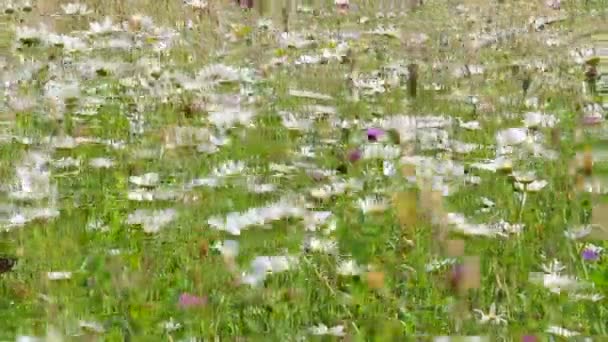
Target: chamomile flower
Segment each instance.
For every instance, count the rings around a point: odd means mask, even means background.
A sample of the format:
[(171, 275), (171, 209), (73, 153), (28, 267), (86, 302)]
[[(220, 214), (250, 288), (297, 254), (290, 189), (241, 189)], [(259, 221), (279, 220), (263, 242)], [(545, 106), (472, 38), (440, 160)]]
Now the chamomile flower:
[(331, 211), (308, 211), (303, 215), (304, 224), (305, 228), (310, 231), (316, 231), (318, 227), (324, 225), (333, 215)]
[(374, 144), (367, 144), (362, 147), (362, 157), (365, 159), (393, 159), (397, 158), (401, 155), (401, 151), (399, 147), (391, 145), (378, 144), (372, 143)]
[(305, 131), (310, 131), (313, 127), (314, 123), (311, 119), (298, 117), (292, 113), (288, 112), (280, 112), (282, 123), (285, 128), (292, 130)]
[(554, 116), (550, 114), (546, 114), (538, 112), (527, 112), (524, 116), (523, 122), (526, 127), (531, 128), (538, 127), (549, 128), (554, 127), (558, 122), (559, 124), (559, 119)]
[(462, 128), (469, 130), (480, 130), (481, 128), (481, 126), (479, 122), (477, 121), (472, 121), (464, 122), (460, 120), (459, 121), (459, 126)]
[(323, 185), (323, 186), (315, 188), (310, 190), (310, 196), (316, 199), (320, 199), (322, 200), (327, 199), (334, 195), (333, 192), (331, 185)]
[(22, 200), (39, 200), (50, 197), (54, 191), (54, 185), (51, 184), (50, 171), (33, 169), (23, 166), (18, 166), (16, 169), (16, 174), (18, 179), (18, 183), (13, 191), (8, 194), (10, 198)]
[(174, 332), (182, 328), (182, 324), (176, 321), (171, 317), (168, 321), (165, 321), (160, 324), (163, 329), (167, 332), (169, 333)]
[(389, 202), (386, 199), (375, 196), (369, 196), (358, 200), (358, 205), (362, 212), (367, 214), (368, 213), (373, 214), (377, 213), (381, 213), (387, 210), (389, 206)]
[(227, 240), (223, 241), (219, 241), (211, 248), (220, 252), (223, 256), (231, 258), (233, 258), (237, 256), (239, 252), (239, 245), (238, 241), (232, 240)]
[(566, 267), (559, 260), (555, 259), (550, 262), (552, 263), (544, 264), (542, 266), (542, 268), (545, 273), (555, 273), (557, 274), (563, 271)]
[(496, 307), (495, 303), (492, 303), (489, 309), (489, 310), (488, 314), (485, 314), (482, 310), (478, 309), (476, 309), (472, 310), (480, 314), (480, 323), (484, 324), (488, 323), (497, 324), (505, 324), (508, 322), (505, 318), (504, 314), (497, 314), (496, 311)]
[(100, 169), (105, 169), (113, 167), (115, 163), (112, 159), (107, 158), (103, 157), (98, 157), (100, 158), (94, 158), (89, 161), (89, 165), (93, 168)]
[(572, 337), (580, 335), (578, 332), (566, 329), (562, 327), (552, 325), (548, 327), (545, 331), (550, 334), (556, 335), (564, 337)]
[(447, 266), (455, 264), (458, 260), (454, 258), (447, 258), (441, 260), (437, 259), (433, 260), (426, 265), (424, 269), (428, 272), (431, 272), (445, 268)]
[(159, 184), (160, 180), (160, 177), (158, 173), (150, 172), (152, 173), (146, 173), (139, 176), (130, 176), (129, 178), (129, 182), (133, 184), (138, 186), (149, 187), (153, 187)]
[(337, 272), (339, 275), (346, 276), (355, 276), (360, 274), (364, 271), (363, 270), (354, 260), (350, 259), (342, 261), (337, 265)]
[(309, 328), (310, 333), (313, 335), (323, 335), (340, 336), (344, 336), (345, 334), (343, 325), (339, 325), (329, 328), (325, 325), (323, 324), (319, 324), (319, 325)]
[(79, 323), (79, 327), (83, 330), (96, 333), (101, 334), (105, 332), (105, 328), (104, 327), (101, 323), (93, 321), (86, 321), (80, 320)]
[(576, 277), (561, 274), (566, 267), (557, 260), (553, 260), (550, 264), (542, 264), (542, 268), (545, 274), (531, 273), (530, 280), (533, 282), (541, 284), (550, 291), (554, 293), (559, 293), (562, 291), (572, 291), (581, 288), (584, 284), (580, 283)]
[(217, 84), (237, 82), (240, 78), (240, 74), (238, 70), (232, 67), (221, 64), (213, 64), (201, 69), (197, 75), (197, 80), (201, 82), (213, 85)]
[(50, 280), (67, 280), (72, 278), (72, 272), (66, 271), (56, 271), (52, 272), (47, 272), (47, 278)]
[(95, 35), (102, 35), (110, 33), (119, 31), (121, 30), (119, 26), (118, 25), (114, 25), (111, 18), (106, 16), (102, 22), (91, 22), (90, 24), (89, 33)]
[(319, 238), (311, 236), (307, 238), (304, 242), (303, 249), (306, 251), (317, 252), (329, 254), (336, 254), (338, 251), (338, 245), (336, 241), (330, 238)]
[(271, 183), (258, 183), (253, 180), (249, 179), (247, 183), (247, 187), (250, 192), (256, 193), (260, 194), (269, 193), (276, 191), (276, 185)]
[(581, 239), (589, 235), (593, 231), (593, 227), (590, 225), (584, 225), (586, 226), (582, 226), (571, 228), (565, 231), (564, 234), (568, 239), (574, 240)]
[(183, 4), (186, 6), (189, 6), (195, 9), (199, 10), (206, 9), (208, 6), (208, 1), (206, 0), (183, 0)]
[(42, 24), (37, 28), (22, 26), (17, 26), (15, 29), (15, 34), (17, 41), (23, 44), (28, 45), (35, 45), (42, 44), (46, 41), (49, 34), (47, 27)]
[(284, 272), (289, 270), (299, 264), (298, 258), (294, 256), (259, 256), (254, 258), (251, 263), (251, 267), (250, 271), (243, 274), (241, 278), (242, 282), (249, 285), (256, 286), (261, 284), (269, 274)]
[(246, 169), (246, 164), (241, 161), (232, 161), (232, 160), (224, 163), (217, 167), (213, 170), (212, 174), (217, 177), (226, 177), (238, 175), (243, 175)]
[(525, 128), (509, 128), (499, 131), (496, 135), (496, 140), (498, 145), (517, 145), (525, 142), (528, 138), (527, 129)]
[(538, 192), (545, 187), (548, 183), (546, 180), (536, 180), (526, 186), (525, 190), (529, 192)]
[(128, 215), (126, 223), (132, 225), (141, 225), (145, 233), (157, 233), (168, 224), (177, 218), (177, 211), (172, 208), (168, 208), (170, 209), (154, 210), (139, 209)]
[(92, 13), (92, 10), (89, 9), (86, 4), (82, 3), (69, 3), (67, 4), (62, 4), (60, 5), (63, 12), (67, 15), (82, 15), (80, 16), (88, 15)]
[(606, 297), (605, 296), (597, 293), (593, 294), (589, 294), (571, 293), (569, 297), (573, 299), (574, 300), (588, 300), (592, 302), (597, 302), (602, 300)]

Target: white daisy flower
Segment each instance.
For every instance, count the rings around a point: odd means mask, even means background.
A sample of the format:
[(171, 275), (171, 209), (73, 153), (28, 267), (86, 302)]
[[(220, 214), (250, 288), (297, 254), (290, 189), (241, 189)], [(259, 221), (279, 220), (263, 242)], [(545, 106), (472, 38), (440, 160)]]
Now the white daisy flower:
[(554, 259), (548, 264), (544, 264), (543, 263), (542, 268), (545, 273), (559, 273), (564, 270), (565, 270), (566, 267), (559, 260), (555, 259)]
[(99, 158), (94, 158), (89, 161), (89, 165), (94, 168), (100, 169), (104, 168), (105, 169), (110, 168), (114, 166), (114, 162), (113, 160), (108, 158), (101, 157)]
[(135, 190), (129, 191), (127, 195), (127, 199), (131, 201), (139, 201), (137, 202), (145, 201), (149, 202), (154, 201), (154, 197), (153, 193), (144, 189), (137, 189)]
[(397, 158), (401, 155), (401, 151), (398, 146), (378, 144), (367, 144), (362, 147), (362, 157), (365, 159), (393, 159)]
[(16, 342), (41, 342), (45, 341), (45, 339), (41, 337), (37, 337), (24, 335), (18, 335), (16, 338)]
[(105, 333), (105, 329), (101, 323), (92, 321), (85, 321), (81, 320), (80, 322), (79, 320), (79, 327), (84, 330), (85, 330), (99, 334)]
[(343, 325), (338, 325), (331, 328), (329, 328), (325, 325), (323, 324), (319, 324), (319, 325), (309, 328), (310, 333), (313, 335), (318, 335), (316, 336), (324, 335), (341, 336), (345, 336), (344, 327)]
[(507, 222), (503, 220), (500, 220), (500, 221), (494, 224), (493, 225), (494, 228), (507, 234), (513, 234), (517, 235), (521, 233), (525, 227), (525, 225), (523, 224), (512, 224)]
[(285, 112), (280, 113), (283, 126), (288, 129), (293, 130), (303, 131), (307, 131), (311, 130), (314, 126), (314, 121), (308, 118), (304, 118), (296, 117), (293, 113)]
[(251, 263), (251, 272), (243, 274), (241, 281), (254, 286), (259, 285), (265, 279), (268, 274), (284, 272), (289, 270), (293, 267), (298, 265), (298, 259), (294, 256), (257, 256)]
[(570, 291), (578, 289), (584, 286), (585, 284), (580, 283), (576, 277), (560, 274), (566, 268), (558, 261), (553, 259), (552, 263), (541, 265), (545, 273), (541, 274), (534, 272), (530, 274), (530, 280), (535, 283), (541, 284), (550, 291), (555, 293), (559, 293), (562, 291)]
[(71, 279), (72, 275), (72, 272), (66, 271), (56, 271), (54, 272), (47, 272), (47, 278), (50, 280), (66, 280)]
[(89, 9), (86, 4), (80, 3), (69, 3), (67, 4), (62, 4), (60, 5), (64, 13), (64, 14), (69, 15), (83, 15), (82, 16), (91, 14), (92, 10)]
[(397, 172), (395, 164), (391, 161), (385, 160), (383, 161), (383, 165), (382, 172), (383, 170), (383, 175), (387, 177), (391, 177), (395, 175)]
[(550, 334), (556, 335), (564, 337), (572, 337), (580, 335), (580, 333), (566, 329), (562, 327), (556, 326), (549, 326), (545, 331)]
[(276, 191), (276, 185), (274, 184), (269, 183), (261, 184), (256, 183), (253, 181), (248, 181), (247, 186), (248, 190), (251, 192), (260, 194), (269, 193)]
[(289, 89), (287, 94), (294, 97), (311, 99), (318, 100), (333, 100), (333, 97), (329, 95), (310, 91), (293, 89)]
[(150, 173), (146, 173), (142, 175), (138, 176), (130, 176), (128, 181), (135, 185), (139, 186), (148, 187), (153, 187), (159, 184), (160, 180), (159, 174), (157, 173), (152, 172)]
[(141, 225), (145, 233), (157, 233), (162, 228), (177, 218), (177, 210), (170, 208), (168, 209), (157, 210), (137, 209), (132, 213), (128, 215), (126, 223), (132, 225)]
[(332, 216), (332, 211), (308, 211), (303, 217), (305, 228), (310, 231), (316, 231), (318, 226), (325, 224)]
[(221, 64), (213, 64), (201, 69), (197, 75), (196, 79), (201, 82), (207, 83), (212, 85), (217, 84), (238, 82), (240, 78), (240, 74), (238, 70), (232, 67)]
[(121, 30), (119, 26), (118, 25), (114, 25), (111, 18), (109, 17), (105, 17), (103, 22), (91, 22), (90, 25), (89, 32), (92, 34), (97, 34), (101, 35), (119, 31)]
[(39, 170), (39, 168), (33, 168), (22, 166), (18, 166), (16, 169), (16, 174), (18, 179), (18, 183), (15, 189), (8, 194), (10, 198), (21, 200), (38, 200), (50, 197), (55, 192), (55, 187), (51, 182), (50, 171)]
[(110, 230), (108, 226), (101, 220), (91, 220), (86, 224), (86, 229), (90, 231), (96, 231), (107, 232)]
[(232, 240), (227, 240), (223, 241), (218, 241), (213, 247), (212, 245), (212, 249), (219, 251), (223, 256), (231, 258), (235, 258), (238, 255), (239, 251), (239, 245), (238, 241)]
[(483, 224), (477, 224), (469, 223), (465, 216), (461, 214), (457, 213), (448, 213), (446, 217), (447, 223), (453, 225), (454, 229), (466, 235), (472, 235), (493, 237), (498, 236), (506, 236), (506, 234), (502, 231), (496, 227)]
[(233, 161), (231, 160), (226, 162), (215, 168), (212, 172), (214, 176), (219, 177), (227, 177), (237, 175), (243, 175), (246, 169), (246, 164), (241, 161)]
[(602, 300), (606, 297), (600, 294), (583, 294), (571, 293), (570, 296), (573, 300), (589, 300), (593, 302), (597, 302)]
[(62, 157), (62, 158), (55, 160), (51, 161), (51, 165), (56, 168), (60, 169), (64, 169), (74, 167), (79, 167), (81, 163), (80, 159), (76, 159), (71, 157)]
[(525, 126), (529, 128), (538, 127), (544, 127), (542, 128), (550, 127), (548, 128), (554, 127), (558, 122), (559, 124), (559, 119), (553, 115), (549, 114), (546, 114), (538, 112), (527, 112), (524, 116), (523, 122)]
[(481, 126), (479, 122), (477, 121), (472, 121), (464, 122), (459, 119), (459, 126), (462, 128), (469, 130), (480, 130), (481, 128)]
[(496, 308), (495, 303), (492, 303), (489, 310), (488, 314), (486, 314), (482, 311), (478, 309), (476, 309), (472, 310), (480, 314), (480, 323), (485, 324), (485, 323), (500, 324), (506, 324), (507, 320), (505, 319), (504, 314), (497, 314), (496, 312)]
[(310, 190), (310, 195), (314, 198), (318, 199), (322, 199), (322, 200), (330, 198), (333, 194), (333, 190), (331, 186), (329, 185), (325, 185), (320, 187), (316, 188)]
[(168, 319), (170, 320), (161, 323), (161, 327), (167, 332), (172, 333), (170, 332), (174, 332), (182, 328), (182, 324), (176, 321), (172, 318)]
[(45, 42), (49, 34), (47, 27), (43, 24), (39, 24), (41, 25), (37, 28), (28, 27), (24, 26), (17, 26), (15, 29), (15, 35), (17, 40), (23, 43), (30, 42), (39, 44)]
[(348, 276), (354, 276), (359, 275), (363, 271), (361, 267), (354, 260), (351, 259), (340, 262), (337, 267), (337, 272), (339, 275)]
[(514, 185), (516, 189), (520, 191), (533, 192), (538, 192), (544, 188), (548, 183), (547, 181), (543, 180), (535, 180), (530, 183), (526, 185), (525, 183), (519, 182), (515, 182)]
[(304, 242), (303, 249), (307, 251), (324, 253), (329, 254), (336, 254), (338, 251), (338, 245), (336, 241), (332, 239), (328, 238), (317, 238), (312, 236), (307, 238)]
[(593, 231), (593, 227), (591, 225), (587, 225), (585, 226), (581, 226), (573, 228), (571, 228), (564, 232), (564, 235), (569, 239), (574, 240), (581, 239), (587, 236)]
[(362, 212), (366, 214), (368, 213), (372, 214), (384, 212), (389, 208), (389, 204), (387, 200), (383, 198), (379, 198), (375, 196), (369, 196), (358, 200), (358, 205)]
[(528, 140), (527, 128), (508, 128), (500, 131), (496, 134), (496, 138), (497, 144), (502, 145), (516, 145), (520, 144)]
[(193, 179), (186, 187), (191, 188), (203, 186), (210, 187), (212, 188), (220, 186), (222, 184), (222, 180), (218, 177), (210, 177), (206, 178), (201, 178)]
[(428, 272), (432, 272), (443, 268), (446, 266), (456, 263), (457, 259), (453, 258), (448, 258), (441, 260), (437, 260), (437, 259), (432, 261), (425, 266), (425, 270)]

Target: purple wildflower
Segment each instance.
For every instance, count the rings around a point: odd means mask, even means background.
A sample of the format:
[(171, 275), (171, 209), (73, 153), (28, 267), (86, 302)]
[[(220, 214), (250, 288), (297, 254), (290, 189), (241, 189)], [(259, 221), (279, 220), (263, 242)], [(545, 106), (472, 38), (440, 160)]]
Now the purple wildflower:
[(599, 260), (599, 254), (598, 252), (594, 250), (589, 248), (585, 248), (582, 252), (582, 256), (584, 260), (589, 261), (596, 261), (598, 258)]
[(547, 0), (546, 3), (547, 6), (555, 10), (559, 10), (561, 7), (561, 0)]
[(207, 301), (207, 297), (200, 297), (192, 294), (186, 293), (182, 293), (179, 298), (179, 300), (178, 304), (180, 308), (185, 309), (195, 307), (200, 307), (206, 305)]
[(385, 134), (384, 130), (377, 128), (368, 128), (367, 131), (368, 140), (371, 141), (378, 141), (379, 138)]
[(522, 338), (522, 342), (534, 342), (538, 341), (537, 337), (533, 335), (524, 335)]
[(589, 115), (587, 115), (583, 117), (582, 121), (583, 125), (590, 126), (599, 124), (603, 122), (603, 117), (599, 116)]
[(354, 149), (348, 152), (348, 160), (351, 162), (355, 162), (362, 158), (362, 152), (358, 149)]
[(456, 291), (459, 289), (464, 276), (464, 266), (461, 264), (456, 264), (454, 265), (453, 265), (449, 273), (448, 278), (449, 285), (452, 290)]

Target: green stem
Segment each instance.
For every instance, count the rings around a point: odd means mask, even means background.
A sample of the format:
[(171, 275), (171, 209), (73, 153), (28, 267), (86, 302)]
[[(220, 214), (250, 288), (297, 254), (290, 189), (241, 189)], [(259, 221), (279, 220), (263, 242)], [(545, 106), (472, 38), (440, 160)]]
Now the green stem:
[(522, 198), (520, 209), (518, 216), (518, 222), (521, 223), (523, 213), (527, 199), (527, 185), (524, 185), (523, 197)]

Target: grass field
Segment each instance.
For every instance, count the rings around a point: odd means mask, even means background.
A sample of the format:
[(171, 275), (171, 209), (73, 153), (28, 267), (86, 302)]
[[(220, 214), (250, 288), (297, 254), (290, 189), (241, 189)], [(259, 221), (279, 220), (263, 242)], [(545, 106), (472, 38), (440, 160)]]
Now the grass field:
[(593, 97), (583, 90), (584, 61), (592, 52), (589, 34), (606, 26), (605, 1), (562, 1), (559, 9), (534, 1), (427, 1), (402, 13), (382, 13), (375, 2), (353, 2), (342, 13), (333, 5), (295, 8), (287, 15), (239, 10), (232, 1), (101, 1), (71, 4), (49, 1), (0, 5), (0, 72), (4, 97), (0, 104), (0, 257), (0, 341), (273, 341), (318, 340), (371, 341), (447, 340), (438, 336), (480, 336), (489, 341), (544, 341), (585, 337), (601, 342), (607, 333), (608, 264), (602, 251), (607, 232), (604, 110), (588, 106)]

